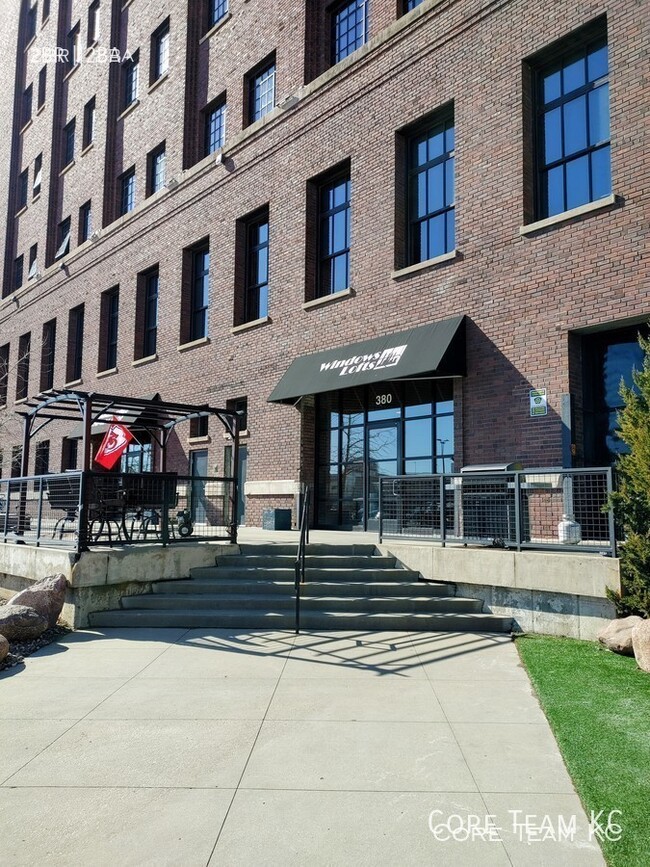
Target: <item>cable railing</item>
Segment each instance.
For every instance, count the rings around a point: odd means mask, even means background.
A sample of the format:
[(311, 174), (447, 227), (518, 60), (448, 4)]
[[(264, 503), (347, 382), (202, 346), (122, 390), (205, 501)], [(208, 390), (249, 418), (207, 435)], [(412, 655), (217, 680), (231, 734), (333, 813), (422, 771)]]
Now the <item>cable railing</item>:
[(377, 514), (380, 538), (424, 539), (442, 544), (483, 545), (521, 550), (537, 549), (591, 553), (616, 556), (616, 530), (610, 498), (613, 488), (613, 472), (611, 467), (578, 469), (550, 468), (515, 471), (456, 473), (425, 476), (402, 476), (381, 478)]
[(294, 583), (295, 591), (295, 634), (299, 634), (300, 628), (301, 598), (302, 585), (305, 583), (305, 560), (306, 548), (309, 542), (309, 521), (310, 499), (310, 488), (307, 486), (304, 491), (299, 527), (300, 531), (299, 543), (295, 562), (294, 566), (295, 570), (295, 579)]

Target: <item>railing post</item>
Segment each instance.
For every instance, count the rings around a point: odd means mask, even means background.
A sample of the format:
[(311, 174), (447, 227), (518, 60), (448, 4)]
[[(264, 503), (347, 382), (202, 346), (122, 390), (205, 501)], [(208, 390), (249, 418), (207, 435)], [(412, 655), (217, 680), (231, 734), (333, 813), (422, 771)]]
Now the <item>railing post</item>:
[(606, 474), (607, 497), (608, 509), (608, 522), (611, 557), (617, 557), (616, 533), (615, 518), (611, 499), (613, 492), (613, 468), (608, 466)]
[(520, 472), (515, 470), (514, 475), (514, 487), (515, 509), (515, 535), (516, 547), (519, 552), (522, 548), (521, 503), (521, 493)]
[(82, 471), (79, 476), (79, 493), (78, 516), (78, 543), (77, 547), (78, 551), (88, 551), (89, 514), (88, 501), (89, 477), (89, 473)]
[(379, 480), (379, 533), (378, 540), (381, 544), (383, 537), (383, 527), (384, 505), (384, 486), (383, 481), (384, 481), (381, 477)]
[(443, 472), (440, 476), (440, 538), (442, 547), (446, 547), (446, 513), (445, 490), (445, 475)]
[(36, 531), (36, 546), (40, 547), (41, 532), (42, 518), (43, 496), (43, 476), (40, 476), (38, 482), (39, 482), (37, 514)]
[(175, 499), (175, 490), (172, 494), (172, 484), (176, 486), (176, 479), (168, 477), (163, 482), (163, 487), (164, 493), (161, 514), (161, 539), (163, 547), (169, 545), (169, 504), (172, 499)]

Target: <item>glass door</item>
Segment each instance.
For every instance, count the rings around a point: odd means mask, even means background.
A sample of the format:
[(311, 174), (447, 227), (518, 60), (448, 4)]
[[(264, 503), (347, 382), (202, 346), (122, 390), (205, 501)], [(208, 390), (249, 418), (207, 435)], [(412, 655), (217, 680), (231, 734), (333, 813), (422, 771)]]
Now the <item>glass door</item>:
[(367, 423), (367, 443), (366, 452), (367, 460), (365, 518), (365, 528), (369, 531), (379, 531), (379, 495), (380, 479), (398, 476), (402, 457), (401, 432), (401, 424), (399, 419)]

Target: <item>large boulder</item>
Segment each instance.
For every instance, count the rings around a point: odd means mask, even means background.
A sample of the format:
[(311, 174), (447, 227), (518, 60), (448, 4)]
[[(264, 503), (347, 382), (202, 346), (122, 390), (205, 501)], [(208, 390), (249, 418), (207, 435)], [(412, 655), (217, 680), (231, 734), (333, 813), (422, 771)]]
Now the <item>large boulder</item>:
[(0, 635), (0, 663), (4, 661), (9, 652), (9, 643), (7, 639), (2, 635)]
[(644, 671), (650, 673), (650, 620), (643, 620), (635, 628), (632, 635), (634, 653), (638, 666)]
[(30, 607), (23, 605), (8, 604), (0, 608), (0, 634), (11, 642), (27, 640), (39, 637), (48, 627), (48, 622), (45, 616)]
[(49, 629), (56, 625), (64, 603), (67, 584), (64, 574), (59, 574), (44, 578), (21, 591), (9, 600), (9, 605), (22, 605), (32, 608), (44, 616), (47, 620)]
[(634, 656), (634, 652), (632, 644), (632, 634), (637, 625), (643, 622), (642, 618), (635, 615), (613, 620), (598, 633), (598, 641), (608, 649), (614, 652), (625, 655)]

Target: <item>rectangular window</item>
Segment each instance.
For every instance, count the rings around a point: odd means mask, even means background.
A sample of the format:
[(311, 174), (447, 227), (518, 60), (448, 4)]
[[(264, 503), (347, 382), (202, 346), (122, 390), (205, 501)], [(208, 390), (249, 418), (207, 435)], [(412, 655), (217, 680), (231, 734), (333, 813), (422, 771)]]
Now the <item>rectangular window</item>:
[(93, 230), (92, 225), (92, 204), (90, 199), (79, 208), (79, 245), (90, 239)]
[(138, 275), (136, 303), (136, 328), (134, 352), (136, 359), (151, 357), (156, 355), (158, 318), (158, 303), (160, 282), (158, 266)]
[(33, 86), (31, 84), (23, 91), (21, 126), (25, 126), (31, 119), (32, 115)]
[(608, 45), (604, 23), (592, 28), (579, 37), (573, 36), (565, 44), (565, 50), (554, 51), (551, 59), (545, 52), (540, 63), (535, 63), (536, 99), (537, 177), (538, 181), (537, 214), (539, 219), (550, 217), (608, 196), (611, 192)]
[(228, 13), (228, 0), (207, 0), (208, 12), (208, 29), (212, 28), (217, 23)]
[(70, 249), (71, 223), (71, 217), (67, 217), (59, 224), (58, 231), (58, 246), (55, 255), (55, 260), (67, 255)]
[(54, 382), (54, 371), (56, 340), (56, 318), (44, 323), (42, 331), (41, 365), (40, 374), (40, 391), (43, 392), (53, 388)]
[(244, 317), (243, 322), (249, 322), (267, 316), (268, 312), (269, 240), (269, 222), (268, 207), (263, 212), (244, 222), (244, 229), (246, 234), (244, 304)]
[(259, 69), (248, 75), (248, 109), (248, 122), (252, 123), (262, 118), (274, 108), (275, 102), (275, 75), (276, 71), (275, 56), (271, 61), (267, 62)]
[(119, 326), (119, 285), (102, 293), (101, 299), (100, 322), (100, 333), (98, 367), (98, 371), (113, 370), (117, 365), (117, 353)]
[(38, 267), (37, 262), (38, 248), (38, 244), (31, 245), (29, 256), (29, 261), (28, 280), (35, 279), (38, 275)]
[(220, 98), (212, 103), (203, 111), (204, 121), (204, 156), (211, 154), (223, 148), (225, 141), (226, 103), (224, 96)]
[(78, 65), (80, 61), (79, 39), (80, 29), (80, 22), (76, 22), (78, 23), (69, 31), (66, 42), (67, 56), (67, 62), (70, 68), (72, 68)]
[(190, 432), (189, 436), (193, 439), (207, 437), (209, 434), (209, 416), (201, 416), (190, 419)]
[(247, 397), (244, 396), (233, 399), (228, 399), (226, 402), (226, 409), (233, 412), (236, 412), (239, 418), (239, 431), (248, 430), (247, 411)]
[(193, 251), (192, 268), (192, 286), (191, 309), (190, 342), (207, 336), (209, 293), (209, 279), (210, 257), (209, 247)]
[(332, 63), (336, 64), (367, 42), (368, 38), (368, 0), (348, 0), (338, 7), (332, 12)]
[(69, 438), (63, 438), (62, 443), (61, 468), (62, 472), (69, 470), (73, 470), (77, 468), (78, 440)]
[(67, 166), (74, 160), (75, 146), (75, 140), (76, 118), (74, 118), (64, 127), (63, 134), (63, 167)]
[(88, 11), (87, 47), (94, 45), (98, 41), (99, 35), (100, 0), (95, 0), (90, 5)]
[(139, 52), (136, 51), (123, 65), (123, 109), (127, 108), (136, 101), (138, 97), (139, 75)]
[(84, 120), (82, 144), (83, 149), (85, 149), (93, 143), (95, 132), (96, 104), (96, 98), (94, 97), (87, 102), (84, 108)]
[(7, 402), (8, 388), (9, 363), (10, 351), (10, 344), (8, 343), (0, 347), (0, 406), (5, 406)]
[(28, 9), (27, 16), (26, 39), (26, 45), (36, 36), (37, 12), (37, 5), (36, 3)]
[(31, 331), (19, 337), (16, 389), (16, 400), (26, 399), (29, 395), (29, 377), (30, 357)]
[(408, 185), (409, 265), (425, 261), (455, 250), (455, 204), (454, 181), (455, 166), (454, 121), (453, 114), (446, 112), (437, 116), (410, 136), (408, 143)]
[(167, 73), (169, 69), (170, 49), (170, 25), (169, 18), (153, 33), (151, 41), (151, 62), (150, 83), (153, 83)]
[(38, 91), (37, 108), (40, 109), (44, 105), (46, 97), (47, 79), (47, 67), (43, 66), (39, 73), (38, 86)]
[(84, 305), (82, 304), (70, 310), (68, 321), (68, 337), (66, 367), (66, 382), (73, 382), (81, 379), (82, 372), (83, 350), (84, 318)]
[(24, 271), (24, 256), (20, 254), (14, 261), (14, 275), (13, 286), (14, 290), (20, 289), (23, 283)]
[(319, 263), (317, 279), (317, 296), (322, 297), (347, 289), (350, 285), (350, 234), (351, 212), (351, 184), (349, 168), (343, 172), (326, 180), (319, 186), (318, 217), (319, 247), (318, 257)]
[(45, 441), (38, 442), (35, 447), (34, 470), (34, 475), (38, 476), (48, 474), (49, 470), (50, 440), (43, 440)]
[(27, 205), (29, 174), (29, 170), (25, 169), (19, 176), (18, 189), (18, 210), (20, 210)]
[(22, 464), (22, 448), (19, 444), (18, 446), (12, 446), (11, 457), (11, 478), (17, 478), (21, 476)]
[(135, 205), (136, 181), (135, 166), (123, 174), (120, 178), (120, 215), (125, 215), (134, 209)]
[(406, 11), (410, 11), (418, 6), (419, 6), (422, 1), (423, 0), (407, 0), (406, 9)]
[(49, 17), (50, 13), (50, 0), (43, 0), (42, 16), (42, 20), (43, 24)]
[(39, 154), (36, 158), (34, 164), (33, 191), (33, 199), (40, 195), (42, 179), (42, 154)]
[(156, 149), (149, 153), (147, 160), (148, 177), (147, 180), (147, 195), (151, 195), (164, 188), (166, 181), (166, 142), (162, 142)]

